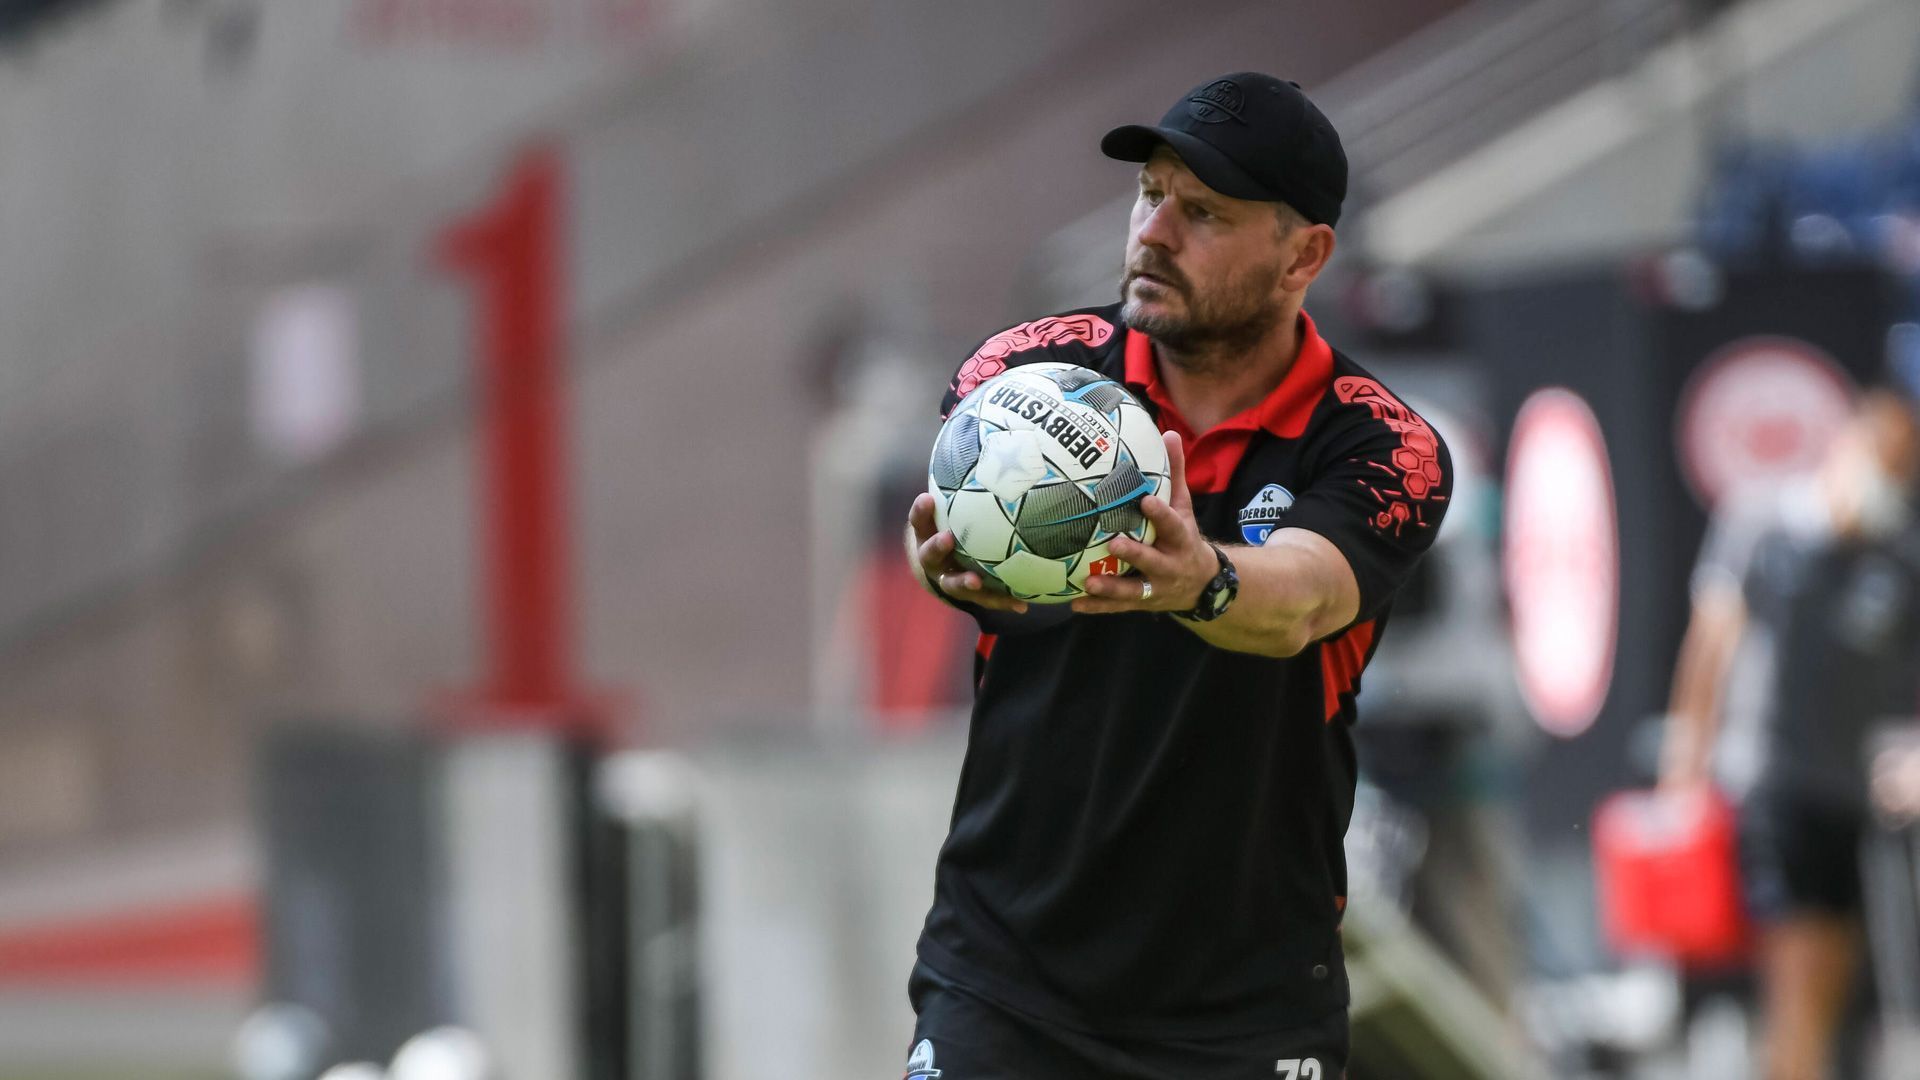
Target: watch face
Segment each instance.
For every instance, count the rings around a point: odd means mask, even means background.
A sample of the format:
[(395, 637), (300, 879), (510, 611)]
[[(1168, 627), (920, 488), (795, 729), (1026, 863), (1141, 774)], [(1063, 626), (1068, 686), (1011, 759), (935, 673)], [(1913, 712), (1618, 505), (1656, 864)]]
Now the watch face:
[(1214, 589), (1212, 599), (1213, 615), (1217, 615), (1226, 609), (1238, 592), (1232, 582), (1219, 582), (1219, 588)]
[(1204, 588), (1195, 611), (1191, 617), (1207, 621), (1221, 616), (1237, 595), (1238, 583), (1237, 574), (1223, 551), (1214, 544), (1214, 552), (1220, 564), (1220, 571)]

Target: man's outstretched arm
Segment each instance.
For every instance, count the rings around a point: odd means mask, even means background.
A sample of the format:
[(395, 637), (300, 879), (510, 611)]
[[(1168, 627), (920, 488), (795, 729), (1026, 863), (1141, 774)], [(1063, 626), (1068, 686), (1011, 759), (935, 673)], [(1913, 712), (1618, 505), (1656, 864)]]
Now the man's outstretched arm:
[[(1239, 596), (1223, 615), (1211, 621), (1180, 620), (1198, 636), (1222, 649), (1285, 658), (1354, 621), (1360, 609), (1359, 583), (1344, 555), (1325, 537), (1305, 529), (1280, 529), (1261, 546), (1222, 546), (1239, 578)], [(1110, 551), (1140, 571), (1140, 576), (1088, 578), (1087, 596), (1073, 602), (1073, 610), (1090, 614), (1148, 611), (1176, 614), (1191, 611), (1219, 569), (1218, 558), (1197, 525), (1186, 480), (1183, 448), (1178, 434), (1166, 433), (1165, 438), (1170, 466), (1169, 498), (1145, 497), (1141, 508), (1156, 529), (1152, 546), (1123, 537), (1111, 541)]]

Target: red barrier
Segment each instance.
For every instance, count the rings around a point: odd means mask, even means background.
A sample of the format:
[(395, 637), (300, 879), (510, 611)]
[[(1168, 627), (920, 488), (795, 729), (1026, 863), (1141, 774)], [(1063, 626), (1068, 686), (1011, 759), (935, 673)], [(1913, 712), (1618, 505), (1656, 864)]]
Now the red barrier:
[(1734, 812), (1723, 796), (1707, 787), (1689, 791), (1637, 791), (1617, 793), (1603, 802), (1594, 816), (1594, 854), (1602, 922), (1611, 945), (1621, 953), (1664, 956), (1691, 967), (1721, 967), (1741, 963), (1748, 955), (1752, 934), (1741, 897)]
[(144, 910), (54, 921), (0, 931), (0, 986), (130, 987), (146, 985), (252, 988), (258, 983), (261, 966), (258, 903), (251, 894), (207, 898)]

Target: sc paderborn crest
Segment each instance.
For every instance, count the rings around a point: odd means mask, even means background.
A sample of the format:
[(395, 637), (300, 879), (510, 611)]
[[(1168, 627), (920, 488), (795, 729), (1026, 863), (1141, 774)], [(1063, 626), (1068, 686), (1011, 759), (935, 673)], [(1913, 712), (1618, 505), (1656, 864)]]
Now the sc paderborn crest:
[(930, 1040), (922, 1039), (913, 1048), (907, 1062), (903, 1080), (936, 1080), (942, 1075), (942, 1071), (934, 1067), (934, 1051)]
[(1263, 544), (1275, 528), (1287, 509), (1294, 504), (1294, 496), (1289, 490), (1279, 484), (1268, 484), (1260, 490), (1250, 502), (1238, 512), (1238, 524), (1244, 540), (1251, 545)]
[(1242, 115), (1245, 101), (1241, 87), (1231, 79), (1219, 79), (1197, 91), (1187, 99), (1188, 112), (1195, 119), (1203, 123), (1221, 123), (1230, 119), (1244, 125), (1248, 123)]

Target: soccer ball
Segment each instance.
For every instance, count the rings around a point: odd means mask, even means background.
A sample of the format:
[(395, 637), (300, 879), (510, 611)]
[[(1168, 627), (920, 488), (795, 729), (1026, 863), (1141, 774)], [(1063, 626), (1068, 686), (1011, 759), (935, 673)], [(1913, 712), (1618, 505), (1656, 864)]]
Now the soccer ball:
[(1084, 594), (1085, 579), (1094, 573), (1123, 574), (1130, 568), (1109, 552), (1109, 541), (1123, 535), (1151, 544), (1153, 530), (1138, 506), (1145, 494), (1167, 495), (1170, 462), (1152, 417), (1124, 386), (1095, 371), (1067, 363), (1047, 362), (1018, 366), (982, 383), (954, 408), (934, 444), (929, 473), (937, 527), (955, 533), (955, 559), (1022, 600), (1061, 604)]

